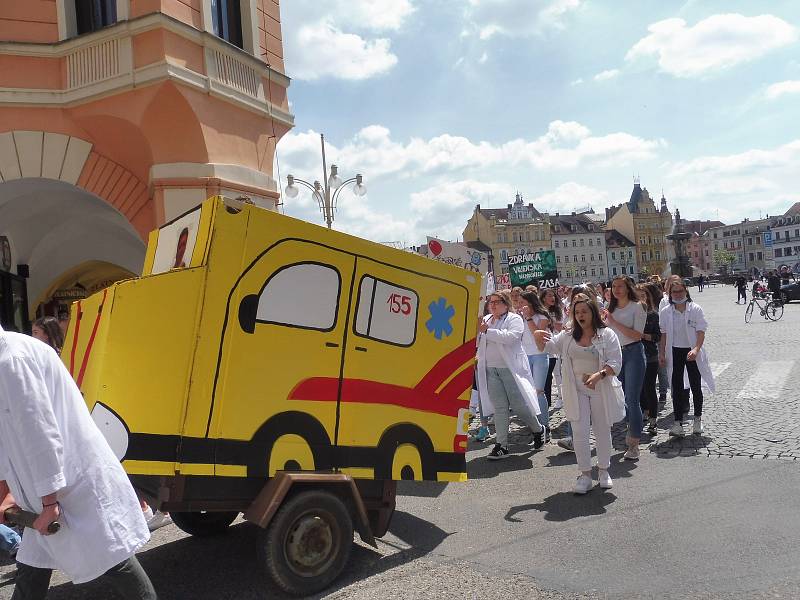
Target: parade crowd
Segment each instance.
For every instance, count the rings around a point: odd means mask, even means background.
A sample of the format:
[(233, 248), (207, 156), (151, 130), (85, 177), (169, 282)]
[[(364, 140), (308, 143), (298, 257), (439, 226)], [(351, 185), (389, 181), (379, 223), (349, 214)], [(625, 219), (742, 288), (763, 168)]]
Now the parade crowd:
[[(479, 327), (476, 372), (472, 403), (481, 420), (473, 439), (482, 442), (495, 438), (488, 460), (501, 460), (512, 455), (508, 442), (510, 414), (514, 414), (533, 432), (532, 448), (539, 449), (550, 440), (550, 411), (563, 408), (567, 422), (566, 435), (557, 440), (558, 445), (575, 453), (579, 473), (573, 489), (576, 494), (585, 494), (593, 488), (590, 431), (594, 434), (600, 488), (607, 489), (614, 487), (610, 472), (612, 448), (611, 425), (624, 420), (626, 427), (625, 460), (639, 460), (642, 433), (653, 436), (657, 433), (659, 404), (666, 401), (667, 389), (671, 390), (674, 418), (669, 436), (685, 436), (691, 396), (693, 412), (692, 434), (702, 434), (704, 389), (714, 392), (714, 381), (704, 344), (708, 324), (702, 307), (693, 301), (683, 279), (675, 275), (662, 282), (658, 276), (638, 285), (628, 276), (616, 276), (609, 284), (585, 284), (538, 290), (533, 286), (493, 292), (487, 297)], [(559, 391), (557, 400), (553, 392), (554, 386)]]

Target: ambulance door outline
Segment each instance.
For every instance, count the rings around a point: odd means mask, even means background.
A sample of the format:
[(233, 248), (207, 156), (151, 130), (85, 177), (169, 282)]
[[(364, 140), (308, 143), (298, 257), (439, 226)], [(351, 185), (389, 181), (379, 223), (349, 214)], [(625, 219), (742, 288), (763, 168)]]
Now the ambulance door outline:
[[(346, 341), (355, 264), (355, 257), (350, 253), (302, 239), (285, 239), (274, 244), (258, 256), (238, 279), (229, 297), (228, 312), (236, 311), (237, 316), (229, 315), (233, 330), (223, 328), (224, 335), (256, 335), (268, 344), (270, 339), (258, 330), (275, 327), (334, 335), (321, 340), (319, 348), (296, 352), (294, 360), (308, 362), (310, 353), (338, 352), (325, 363), (340, 377)], [(239, 447), (235, 440), (216, 439), (216, 464), (246, 464), (248, 476), (268, 476), (275, 460), (281, 461), (280, 468), (301, 468), (300, 463), (288, 456), (291, 452), (280, 450), (277, 456), (272, 456), (278, 439), (300, 438), (295, 445), (315, 470), (333, 469), (335, 438), (338, 415), (335, 404), (330, 407), (330, 433), (323, 422), (307, 412), (291, 409), (287, 398), (272, 396), (269, 401), (279, 408), (256, 428), (245, 452), (227, 450)], [(315, 260), (302, 260), (270, 266), (258, 288), (251, 294), (245, 276), (265, 260), (269, 261), (271, 252), (279, 250), (282, 243), (293, 243), (314, 248)], [(282, 293), (281, 297), (291, 299), (283, 308), (309, 319), (290, 322), (275, 317), (282, 309), (270, 310), (269, 303), (273, 285)], [(319, 305), (329, 300), (332, 307), (331, 318), (324, 323), (312, 320), (320, 310)], [(319, 278), (308, 277), (313, 269), (318, 273), (334, 273), (334, 278), (328, 277), (329, 293), (323, 293)], [(293, 281), (301, 288), (313, 285), (313, 290), (303, 291), (292, 290)], [(235, 292), (242, 287), (247, 286), (237, 304)], [(226, 377), (232, 377), (232, 369), (228, 365)], [(223, 337), (220, 349), (220, 362), (225, 341)], [(210, 425), (214, 409), (213, 405), (208, 421)], [(215, 394), (219, 385), (215, 379)]]
[[(431, 279), (438, 280), (464, 293), (464, 307), (468, 307), (469, 293), (462, 285), (425, 274), (383, 263), (367, 257), (359, 257), (357, 261), (358, 286), (354, 286), (353, 297), (357, 304), (349, 325), (349, 331), (354, 337), (345, 352), (341, 387), (345, 392), (340, 391), (338, 431), (343, 419), (347, 419), (352, 400), (346, 399), (356, 391), (349, 386), (358, 384), (358, 380), (348, 375), (350, 360), (362, 363), (369, 355), (369, 346), (375, 344), (395, 348), (395, 353), (414, 352), (415, 344), (428, 342), (417, 337), (422, 299), (415, 288), (423, 282), (410, 283), (407, 279)], [(372, 450), (355, 445), (350, 447), (349, 441), (337, 437), (341, 468), (373, 468), (375, 479), (409, 479), (437, 481), (439, 471), (452, 470), (452, 463), (448, 466), (447, 452), (438, 452), (429, 432), (416, 423), (405, 420), (397, 420), (380, 433), (379, 440)], [(413, 317), (413, 325), (410, 340), (400, 341), (396, 331), (384, 331), (386, 335), (378, 336), (371, 330), (376, 306), (385, 302), (377, 293), (379, 283), (384, 285), (383, 295), (395, 291), (406, 292)], [(399, 473), (393, 473), (396, 459), (407, 464), (399, 468)], [(466, 309), (462, 342), (467, 342)], [(408, 381), (400, 385), (412, 388), (420, 383)], [(397, 272), (379, 274), (382, 266)], [(367, 327), (359, 322), (366, 317)], [(415, 466), (408, 467), (408, 457)], [(459, 460), (464, 463), (463, 453)]]

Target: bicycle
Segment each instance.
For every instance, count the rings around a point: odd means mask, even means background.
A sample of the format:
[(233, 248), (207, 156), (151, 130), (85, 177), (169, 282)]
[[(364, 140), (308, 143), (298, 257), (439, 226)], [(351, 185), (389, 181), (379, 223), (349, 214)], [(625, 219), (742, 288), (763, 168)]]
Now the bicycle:
[(768, 320), (775, 321), (779, 320), (783, 316), (784, 308), (782, 300), (773, 298), (770, 293), (763, 293), (761, 294), (753, 294), (750, 302), (745, 312), (745, 322), (750, 324), (756, 304), (758, 306), (760, 314)]

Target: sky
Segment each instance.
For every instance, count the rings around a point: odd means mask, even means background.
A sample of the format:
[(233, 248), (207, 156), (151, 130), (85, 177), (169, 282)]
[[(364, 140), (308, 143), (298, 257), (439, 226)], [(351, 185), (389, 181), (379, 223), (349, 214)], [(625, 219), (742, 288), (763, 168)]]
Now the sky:
[[(683, 219), (717, 219), (727, 223), (784, 213), (800, 196), (800, 1), (712, 0), (282, 0), (281, 13), (286, 74), (293, 79), (288, 93), (296, 126), (278, 143), (275, 173), (284, 189), (287, 173), (312, 182), (323, 177), (319, 133), (325, 134), (328, 164), (335, 163), (344, 179), (362, 173), (369, 193), (358, 198), (346, 187), (339, 195), (334, 228), (377, 241), (409, 245), (424, 242), (427, 235), (458, 240), (475, 206), (499, 208), (513, 202), (517, 191), (542, 212), (567, 213), (590, 205), (596, 212), (629, 199), (635, 176), (658, 202), (663, 192), (671, 211), (679, 207)], [(282, 197), (286, 214), (322, 223), (322, 215), (310, 192), (304, 190), (295, 198)]]

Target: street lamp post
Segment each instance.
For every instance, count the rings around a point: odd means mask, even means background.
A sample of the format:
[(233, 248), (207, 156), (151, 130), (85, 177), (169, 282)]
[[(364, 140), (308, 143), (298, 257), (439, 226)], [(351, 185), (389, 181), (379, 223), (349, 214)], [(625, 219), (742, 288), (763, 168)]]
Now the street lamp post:
[(298, 183), (310, 189), (318, 203), (328, 228), (331, 229), (338, 198), (342, 190), (349, 184), (354, 183), (353, 193), (357, 196), (362, 196), (366, 194), (366, 187), (363, 183), (363, 176), (359, 174), (343, 181), (338, 174), (338, 168), (335, 164), (331, 164), (329, 177), (325, 178), (327, 171), (324, 134), (320, 134), (322, 155), (323, 175), (324, 186), (317, 179), (312, 184), (291, 174), (287, 175), (287, 185), (285, 192), (289, 198), (295, 198), (299, 193)]

